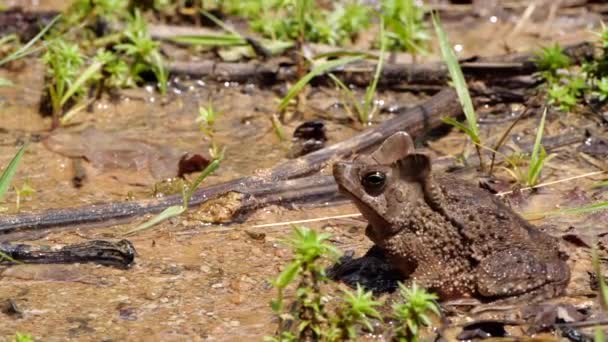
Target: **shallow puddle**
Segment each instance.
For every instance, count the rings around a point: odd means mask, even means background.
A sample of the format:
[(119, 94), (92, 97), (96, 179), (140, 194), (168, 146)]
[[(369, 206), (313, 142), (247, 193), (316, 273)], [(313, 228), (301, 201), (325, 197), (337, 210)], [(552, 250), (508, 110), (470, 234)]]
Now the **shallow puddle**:
[[(29, 332), (39, 341), (138, 341), (257, 340), (276, 331), (276, 322), (268, 303), (277, 294), (270, 282), (291, 258), (291, 252), (281, 241), (292, 232), (289, 225), (258, 228), (254, 225), (319, 218), (330, 218), (305, 225), (332, 234), (331, 242), (342, 251), (352, 250), (360, 257), (373, 245), (364, 235), (366, 223), (360, 218), (331, 220), (331, 216), (359, 213), (353, 205), (290, 208), (271, 206), (253, 212), (242, 224), (210, 225), (197, 221), (194, 215), (180, 216), (130, 238), (138, 252), (135, 265), (129, 271), (93, 265), (21, 265), (0, 268), (0, 305), (11, 299), (19, 309), (20, 315), (0, 314), (0, 341), (10, 341), (16, 331)], [(81, 111), (62, 132), (73, 138), (90, 128), (103, 133), (109, 147), (114, 137), (133, 142), (130, 147), (138, 157), (150, 144), (208, 156), (210, 140), (202, 133), (196, 121), (199, 106), (210, 104), (221, 113), (214, 127), (214, 141), (227, 150), (219, 171), (205, 180), (203, 187), (254, 174), (284, 161), (291, 143), (278, 141), (270, 117), (275, 114), (281, 85), (272, 90), (251, 84), (219, 84), (181, 78), (174, 80), (169, 94), (163, 98), (145, 88), (123, 91), (117, 100), (106, 96), (95, 103), (91, 111)], [(153, 164), (119, 163), (131, 155), (94, 146), (93, 154), (108, 163), (101, 167), (87, 159), (75, 166), (74, 157), (82, 153), (82, 140), (62, 142), (61, 153), (51, 152), (43, 142), (49, 137), (50, 118), (43, 118), (37, 113), (43, 85), (43, 66), (31, 59), (20, 70), (0, 70), (0, 77), (10, 78), (16, 86), (0, 90), (0, 165), (7, 165), (22, 141), (31, 140), (13, 184), (21, 186), (26, 182), (37, 192), (20, 202), (20, 212), (32, 212), (52, 208), (67, 208), (89, 204), (151, 198), (158, 174)], [(607, 212), (576, 215), (553, 214), (548, 217), (547, 212), (608, 200), (608, 191), (593, 186), (607, 177), (570, 145), (556, 150), (540, 180), (545, 183), (597, 172), (587, 177), (558, 183), (534, 191), (522, 190), (503, 197), (515, 210), (556, 236), (573, 235), (564, 244), (573, 273), (567, 296), (552, 301), (598, 308), (590, 286), (591, 262), (589, 241), (607, 229)], [(550, 36), (541, 24), (527, 25), (515, 32), (512, 17), (468, 17), (463, 21), (445, 19), (452, 41), (463, 46), (462, 56), (495, 55), (532, 49), (550, 41), (579, 42), (589, 37), (588, 25), (599, 18), (591, 13), (555, 18)], [(324, 118), (329, 146), (362, 131), (357, 125), (345, 124), (346, 113), (336, 105), (341, 99), (336, 89), (318, 88), (309, 93), (305, 109), (284, 125), (289, 134), (305, 120)], [(71, 244), (86, 239), (114, 239), (150, 217), (107, 227), (83, 227), (53, 231), (31, 244)], [(607, 139), (606, 130), (598, 127), (596, 119), (551, 111), (547, 116), (547, 136), (571, 135), (572, 129), (590, 128)], [(424, 148), (437, 157), (474, 152), (462, 133), (454, 131), (429, 140)], [(412, 107), (429, 96), (404, 92), (382, 92), (379, 96), (386, 108), (397, 106)], [(482, 137), (494, 141), (512, 123), (508, 120), (481, 126)], [(60, 9), (65, 3), (58, 1), (25, 2), (8, 0), (6, 6), (18, 4), (30, 9)], [(518, 124), (512, 132), (532, 141), (538, 121), (529, 117)], [(9, 213), (16, 213), (15, 193), (10, 191), (1, 206)], [(81, 167), (86, 176), (80, 188), (73, 187), (74, 171)], [(466, 168), (457, 172), (463, 179), (478, 180), (475, 168)], [(469, 320), (462, 314), (453, 318), (454, 325)], [(507, 172), (498, 168), (499, 179), (510, 179)], [(384, 120), (395, 114), (381, 113), (377, 119)], [(517, 144), (510, 140), (507, 145), (516, 150)], [(607, 247), (600, 241), (602, 257)]]

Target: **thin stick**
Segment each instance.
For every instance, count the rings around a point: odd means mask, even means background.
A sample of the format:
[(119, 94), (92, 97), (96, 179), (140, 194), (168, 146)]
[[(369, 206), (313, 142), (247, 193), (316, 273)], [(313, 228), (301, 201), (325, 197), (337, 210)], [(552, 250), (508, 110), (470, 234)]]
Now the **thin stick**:
[(336, 219), (346, 218), (359, 217), (363, 215), (359, 213), (355, 214), (349, 214), (318, 218), (301, 220), (281, 222), (265, 224), (257, 225), (252, 226), (251, 228), (273, 227), (276, 226), (288, 225), (304, 223), (315, 222)]
[[(581, 178), (583, 178), (595, 175), (606, 173), (606, 171), (595, 171), (588, 173), (584, 174), (570, 177), (567, 178), (554, 181), (543, 183), (535, 186), (522, 188), (518, 190), (520, 191), (527, 190), (530, 190), (547, 186), (556, 184), (573, 180)], [(501, 192), (496, 194), (496, 196), (503, 196), (507, 194), (510, 194), (514, 192), (514, 190), (510, 190), (510, 191)]]

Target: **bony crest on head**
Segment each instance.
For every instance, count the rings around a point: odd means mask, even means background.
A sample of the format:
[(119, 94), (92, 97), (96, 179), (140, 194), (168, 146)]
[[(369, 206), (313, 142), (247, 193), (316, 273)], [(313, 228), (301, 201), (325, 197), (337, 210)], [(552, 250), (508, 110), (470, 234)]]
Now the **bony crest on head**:
[(413, 140), (409, 134), (401, 131), (393, 134), (383, 142), (379, 148), (370, 155), (375, 162), (381, 165), (390, 165), (412, 153), (415, 151)]
[(431, 161), (429, 156), (425, 154), (421, 153), (411, 153), (396, 162), (401, 178), (408, 181), (423, 182), (428, 178), (431, 172)]

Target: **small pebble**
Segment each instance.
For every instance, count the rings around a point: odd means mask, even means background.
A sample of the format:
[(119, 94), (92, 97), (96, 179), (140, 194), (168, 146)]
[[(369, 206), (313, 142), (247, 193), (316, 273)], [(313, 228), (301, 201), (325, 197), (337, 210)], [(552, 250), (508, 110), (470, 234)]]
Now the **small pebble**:
[(144, 294), (144, 298), (150, 300), (155, 300), (159, 298), (161, 294), (160, 291), (154, 290), (147, 290)]

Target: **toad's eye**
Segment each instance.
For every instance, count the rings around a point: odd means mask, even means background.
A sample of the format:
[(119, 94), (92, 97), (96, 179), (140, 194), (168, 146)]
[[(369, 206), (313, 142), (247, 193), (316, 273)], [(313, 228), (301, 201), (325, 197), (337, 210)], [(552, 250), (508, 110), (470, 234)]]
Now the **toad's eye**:
[(374, 172), (369, 172), (363, 176), (362, 180), (362, 184), (366, 191), (372, 195), (379, 194), (384, 188), (386, 181), (386, 174), (382, 172), (378, 171), (372, 171)]

